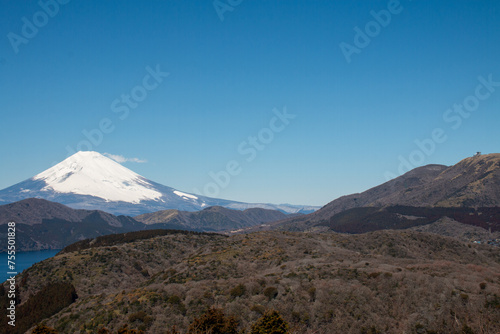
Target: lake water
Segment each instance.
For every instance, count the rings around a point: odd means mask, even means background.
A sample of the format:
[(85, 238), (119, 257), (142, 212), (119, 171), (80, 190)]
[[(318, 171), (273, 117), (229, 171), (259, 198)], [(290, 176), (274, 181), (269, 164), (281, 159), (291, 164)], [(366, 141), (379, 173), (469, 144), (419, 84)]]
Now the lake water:
[[(41, 250), (43, 251), (21, 252), (16, 253), (15, 265), (17, 273), (21, 273), (23, 270), (28, 268), (34, 264), (56, 255), (60, 250)], [(8, 269), (8, 253), (0, 253), (0, 282), (4, 282), (7, 278), (11, 277), (6, 273), (12, 271)]]

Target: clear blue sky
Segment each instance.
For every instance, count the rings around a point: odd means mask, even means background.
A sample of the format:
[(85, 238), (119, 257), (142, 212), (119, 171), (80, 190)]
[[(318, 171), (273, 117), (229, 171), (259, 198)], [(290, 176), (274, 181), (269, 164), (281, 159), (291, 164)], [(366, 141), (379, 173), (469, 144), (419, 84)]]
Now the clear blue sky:
[[(0, 114), (0, 189), (27, 179), (68, 156), (67, 147), (75, 148), (86, 139), (81, 131), (101, 131), (102, 138), (96, 135), (92, 150), (148, 161), (146, 163), (124, 162), (125, 166), (154, 181), (188, 192), (201, 191), (213, 180), (208, 173), (223, 171), (229, 161), (237, 161), (240, 169), (227, 186), (219, 187), (218, 197), (242, 201), (323, 205), (339, 196), (362, 191), (386, 181), (387, 171), (397, 176), (401, 158), (422, 164), (435, 163), (451, 165), (478, 151), (488, 153), (500, 151), (500, 86), (479, 87), (480, 99), (475, 96), (480, 76), (500, 83), (500, 1), (400, 1), (316, 1), (220, 0), (218, 13), (212, 1), (94, 1), (72, 0), (55, 8), (52, 1), (42, 0), (51, 15), (45, 14), (37, 1), (1, 1), (0, 14)], [(431, 138), (434, 129), (443, 129), (434, 145), (427, 146), (427, 154), (414, 141)], [(294, 117), (285, 125), (274, 119), (273, 108), (282, 112), (284, 107)], [(469, 103), (470, 112), (446, 111), (461, 103)], [(169, 76), (149, 77), (147, 67), (152, 71), (169, 72)], [(127, 103), (121, 97), (132, 93), (141, 101)], [(252, 148), (248, 136), (256, 136), (260, 150)], [(105, 120), (107, 134), (98, 129), (100, 121)], [(346, 44), (357, 51), (345, 57)], [(371, 12), (381, 13), (377, 23)]]

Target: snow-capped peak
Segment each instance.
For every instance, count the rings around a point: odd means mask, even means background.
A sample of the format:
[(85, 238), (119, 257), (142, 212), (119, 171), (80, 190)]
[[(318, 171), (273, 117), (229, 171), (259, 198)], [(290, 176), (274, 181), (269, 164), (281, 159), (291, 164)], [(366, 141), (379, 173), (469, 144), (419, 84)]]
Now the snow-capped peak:
[(89, 151), (81, 151), (69, 157), (60, 163), (33, 177), (34, 180), (43, 180), (48, 184), (41, 190), (47, 190), (51, 189), (60, 193), (69, 193), (94, 196), (102, 198), (108, 201), (122, 201), (134, 203), (138, 203), (144, 200), (158, 200), (163, 194), (155, 190), (153, 185), (148, 180), (111, 159), (104, 156), (97, 152)]

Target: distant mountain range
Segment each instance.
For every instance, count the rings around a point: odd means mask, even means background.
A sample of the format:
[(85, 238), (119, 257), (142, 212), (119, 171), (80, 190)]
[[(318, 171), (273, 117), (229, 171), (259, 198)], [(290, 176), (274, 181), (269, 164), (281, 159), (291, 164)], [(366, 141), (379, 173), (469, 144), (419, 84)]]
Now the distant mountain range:
[[(21, 251), (48, 249), (58, 249), (80, 240), (111, 234), (154, 229), (177, 229), (181, 230), (217, 232), (242, 228), (258, 225), (285, 218), (287, 215), (279, 211), (256, 208), (248, 209), (243, 211), (217, 207), (210, 207), (198, 212), (193, 212), (170, 210), (142, 215), (134, 218), (126, 216), (117, 216), (98, 210), (73, 209), (59, 203), (34, 198), (0, 206), (0, 226), (4, 226), (10, 221), (16, 222), (16, 250)], [(7, 244), (7, 229), (1, 229), (0, 234), (0, 252), (6, 250)]]
[(189, 211), (198, 211), (210, 206), (220, 206), (232, 209), (243, 210), (251, 208), (260, 208), (281, 211), (285, 213), (311, 213), (320, 207), (283, 204), (247, 203), (209, 197), (187, 193), (149, 180), (114, 161), (96, 152), (77, 152), (60, 163), (29, 179), (0, 191), (0, 204), (7, 204), (29, 198), (39, 198), (64, 204), (75, 209), (99, 210), (118, 215), (136, 215), (169, 209)]
[[(395, 179), (361, 193), (342, 197), (307, 215), (286, 215), (280, 211), (258, 208), (235, 210), (219, 206), (206, 207), (199, 211), (165, 210), (134, 216), (117, 216), (98, 210), (73, 209), (61, 204), (33, 198), (0, 206), (0, 227), (11, 221), (16, 221), (16, 247), (18, 251), (66, 247), (56, 256), (33, 266), (16, 277), (17, 294), (22, 302), (16, 305), (16, 332), (23, 333), (40, 321), (65, 333), (75, 333), (84, 328), (92, 332), (124, 330), (124, 325), (154, 333), (163, 332), (175, 323), (174, 329), (188, 330), (189, 323), (210, 322), (214, 318), (199, 314), (215, 305), (230, 305), (246, 326), (267, 309), (279, 310), (298, 331), (376, 333), (397, 332), (469, 333), (478, 332), (499, 333), (499, 281), (494, 279), (499, 270), (500, 224), (500, 153), (468, 158), (453, 166), (429, 165), (415, 169)], [(107, 163), (88, 170), (100, 171), (103, 175), (89, 175), (84, 162), (73, 166), (74, 174), (61, 169), (35, 177), (29, 182), (43, 182), (39, 192), (66, 194), (68, 181), (80, 194), (98, 190), (102, 200), (139, 205), (169, 199), (148, 180), (123, 174), (111, 179), (112, 187), (106, 187), (106, 173)], [(197, 231), (215, 231), (252, 232), (260, 229), (307, 231), (315, 233), (281, 233), (265, 231), (259, 233), (224, 235)], [(181, 197), (185, 203), (207, 204), (194, 195), (172, 191), (174, 196)], [(3, 311), (0, 332), (12, 331), (7, 322), (7, 308)], [(6, 250), (6, 228), (0, 228), (0, 252)], [(0, 293), (0, 304), (8, 305), (7, 293)]]
[[(118, 164), (97, 153), (80, 153), (62, 165), (44, 172), (25, 182), (30, 188), (17, 187), (18, 194), (44, 194), (48, 197), (71, 202), (71, 207), (102, 207), (142, 213), (134, 217), (120, 215), (116, 216), (100, 210), (73, 209), (61, 204), (33, 198), (0, 206), (0, 226), (13, 219), (17, 224), (18, 250), (60, 248), (76, 241), (108, 234), (151, 229), (172, 229), (217, 232), (250, 232), (263, 229), (273, 229), (293, 231), (332, 231), (346, 233), (362, 233), (384, 229), (407, 229), (443, 222), (444, 217), (458, 224), (443, 224), (427, 230), (442, 230), (445, 225), (449, 235), (449, 226), (467, 225), (491, 233), (500, 231), (500, 154), (492, 154), (467, 158), (453, 166), (431, 165), (417, 168), (397, 178), (359, 194), (344, 196), (329, 203), (319, 210), (309, 214), (286, 214), (281, 211), (257, 208), (238, 210), (226, 208), (233, 206), (242, 209), (248, 204), (207, 198), (185, 193), (152, 183)], [(178, 207), (188, 207), (189, 210), (172, 209), (143, 213), (141, 211), (174, 205)], [(0, 250), (5, 250), (6, 232), (0, 232)], [(3, 192), (15, 195), (15, 190), (12, 186)], [(222, 202), (227, 207), (208, 205)], [(97, 192), (99, 196), (84, 195)]]
[[(414, 169), (392, 180), (363, 192), (344, 196), (334, 200), (315, 212), (304, 216), (290, 218), (273, 224), (272, 228), (301, 231), (318, 225), (325, 226), (337, 215), (350, 209), (371, 207), (378, 208), (389, 206), (438, 207), (459, 207), (463, 208), (500, 207), (500, 154), (477, 155), (467, 158), (454, 165), (449, 167), (442, 165), (428, 165)], [(359, 216), (360, 212), (352, 216)]]
[(317, 216), (334, 214), (350, 208), (367, 206), (402, 205), (410, 206), (473, 207), (500, 206), (500, 154), (486, 154), (467, 158), (450, 167), (442, 165), (429, 165), (417, 168), (399, 177), (359, 194), (354, 194), (342, 197), (327, 204)]
[(205, 231), (217, 231), (236, 230), (283, 219), (290, 216), (279, 211), (257, 208), (251, 208), (243, 211), (230, 209), (218, 206), (214, 206), (195, 212), (191, 212), (175, 210), (167, 210), (144, 214), (134, 217), (138, 221), (143, 223), (150, 227), (154, 224), (154, 228), (166, 228), (185, 229)]
[[(47, 249), (60, 249), (71, 243), (84, 239), (103, 235), (128, 232), (143, 229), (144, 225), (130, 217), (113, 215), (102, 211), (92, 210), (75, 210), (61, 204), (39, 199), (29, 199), (5, 205), (0, 206), (0, 226), (4, 226), (10, 221), (16, 222), (16, 251), (27, 251)], [(2, 228), (0, 235), (0, 252), (7, 249), (7, 228)]]

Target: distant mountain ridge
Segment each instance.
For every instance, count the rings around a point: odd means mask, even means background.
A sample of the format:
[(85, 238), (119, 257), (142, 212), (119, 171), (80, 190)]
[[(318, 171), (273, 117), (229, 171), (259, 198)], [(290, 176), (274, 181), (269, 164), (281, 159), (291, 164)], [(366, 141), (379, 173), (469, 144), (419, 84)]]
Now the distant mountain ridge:
[(243, 211), (228, 209), (223, 207), (215, 206), (196, 212), (190, 212), (175, 210), (168, 210), (145, 214), (133, 217), (138, 221), (155, 228), (165, 225), (170, 228), (177, 228), (202, 229), (205, 231), (214, 231), (233, 230), (253, 226), (283, 219), (288, 216), (280, 211), (257, 208), (251, 208)]
[(0, 204), (7, 204), (29, 198), (40, 198), (63, 204), (76, 209), (100, 210), (117, 215), (135, 215), (169, 209), (188, 211), (197, 211), (210, 206), (221, 206), (233, 209), (242, 210), (255, 207), (274, 210), (279, 210), (285, 213), (311, 213), (320, 207), (282, 204), (248, 203), (214, 198), (183, 192), (173, 188), (156, 183), (132, 171), (111, 159), (96, 152), (78, 152), (56, 165), (29, 179), (0, 191)]
[[(458, 207), (500, 206), (500, 153), (469, 157), (452, 166), (448, 167), (441, 165), (429, 165), (417, 168), (397, 178), (357, 195), (351, 195), (347, 198), (354, 200), (350, 207), (369, 206), (398, 205)], [(334, 210), (340, 206), (340, 199), (326, 205), (330, 210)]]
[(334, 200), (315, 212), (300, 217), (290, 218), (275, 224), (274, 227), (295, 230), (303, 230), (315, 225), (329, 221), (335, 215), (350, 209), (366, 207), (379, 207), (399, 205), (403, 206), (430, 207), (500, 207), (500, 153), (478, 155), (464, 159), (455, 165), (449, 167), (442, 165), (428, 165), (416, 168), (394, 179), (361, 193), (344, 196)]
[[(83, 239), (93, 238), (104, 235), (154, 229), (173, 229), (190, 231), (217, 232), (243, 228), (285, 218), (287, 215), (279, 211), (255, 208), (242, 211), (218, 207), (210, 207), (198, 212), (190, 212), (174, 210), (169, 210), (146, 214), (138, 217), (118, 216), (98, 210), (73, 209), (61, 204), (41, 199), (33, 198), (0, 206), (0, 227), (11, 221), (16, 222), (16, 250), (21, 251), (26, 251), (48, 249), (58, 249)], [(0, 229), (0, 252), (5, 251), (7, 247), (7, 228)]]
[(102, 211), (95, 210), (73, 209), (62, 204), (41, 199), (35, 198), (31, 198), (25, 200), (0, 206), (0, 225), (9, 220), (15, 221), (18, 224), (23, 224), (31, 226), (41, 224), (46, 220), (57, 219), (65, 220), (69, 222), (79, 222), (81, 221), (90, 215), (97, 212), (108, 225), (118, 227), (122, 227), (116, 216)]
[[(144, 225), (127, 216), (116, 216), (99, 210), (76, 210), (58, 203), (51, 202), (41, 199), (32, 198), (9, 204), (0, 206), (0, 226), (4, 225), (11, 221), (16, 222), (16, 251), (27, 251), (47, 249), (59, 249), (77, 241), (102, 235), (129, 232), (143, 229)], [(7, 249), (7, 229), (3, 229), (0, 233), (0, 252)]]

